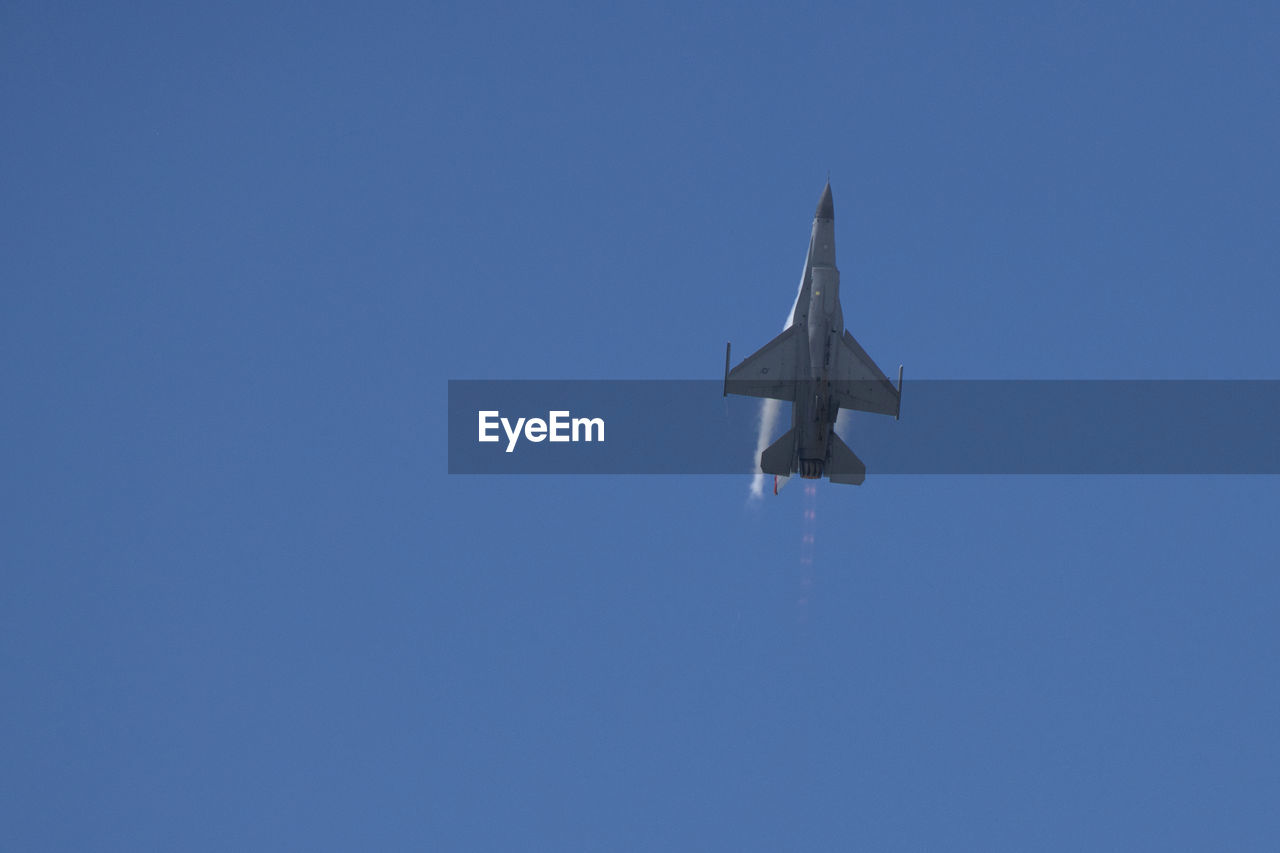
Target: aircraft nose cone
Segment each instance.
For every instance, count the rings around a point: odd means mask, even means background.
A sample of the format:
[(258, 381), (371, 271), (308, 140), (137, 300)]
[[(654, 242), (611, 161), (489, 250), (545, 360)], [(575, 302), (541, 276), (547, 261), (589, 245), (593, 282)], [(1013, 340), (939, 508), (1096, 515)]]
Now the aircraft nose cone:
[(834, 219), (834, 210), (831, 190), (829, 181), (824, 188), (822, 195), (816, 209), (815, 218), (822, 219)]

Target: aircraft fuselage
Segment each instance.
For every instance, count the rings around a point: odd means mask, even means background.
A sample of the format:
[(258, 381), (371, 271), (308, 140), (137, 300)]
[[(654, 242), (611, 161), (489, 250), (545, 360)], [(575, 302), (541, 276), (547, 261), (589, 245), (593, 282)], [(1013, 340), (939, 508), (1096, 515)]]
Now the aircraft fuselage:
[(839, 293), (839, 273), (836, 263), (833, 209), (829, 187), (824, 192), (813, 221), (803, 280), (790, 323), (804, 329), (808, 344), (800, 348), (807, 356), (807, 364), (801, 367), (802, 384), (797, 388), (791, 421), (797, 432), (797, 456), (799, 472), (803, 478), (816, 479), (822, 477), (830, 438), (839, 410), (830, 404), (829, 379), (832, 361), (845, 327)]

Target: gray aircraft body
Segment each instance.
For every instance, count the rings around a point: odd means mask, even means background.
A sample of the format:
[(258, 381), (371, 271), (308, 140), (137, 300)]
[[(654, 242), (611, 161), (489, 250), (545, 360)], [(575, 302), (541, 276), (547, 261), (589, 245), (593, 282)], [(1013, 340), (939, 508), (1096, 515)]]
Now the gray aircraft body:
[(790, 323), (782, 333), (730, 371), (730, 348), (726, 349), (724, 393), (775, 399), (792, 402), (792, 428), (761, 453), (760, 469), (781, 478), (797, 472), (805, 479), (827, 477), (834, 483), (862, 484), (866, 467), (837, 434), (834, 428), (840, 408), (899, 417), (902, 381), (901, 366), (896, 388), (844, 327), (835, 254), (833, 201), (829, 181), (817, 206), (801, 285)]

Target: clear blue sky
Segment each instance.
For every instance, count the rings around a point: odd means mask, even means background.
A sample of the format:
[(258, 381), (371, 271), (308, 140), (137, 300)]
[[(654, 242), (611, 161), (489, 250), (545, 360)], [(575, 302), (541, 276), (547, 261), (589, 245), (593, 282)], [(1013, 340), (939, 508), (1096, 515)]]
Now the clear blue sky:
[(0, 657), (0, 847), (7, 850), (700, 849), (1271, 849), (1280, 833), (1278, 484), (1275, 478), (869, 478), (861, 489), (818, 486), (812, 568), (802, 565), (803, 491), (751, 505), (745, 478), (461, 478), (444, 473), (448, 378), (718, 378), (726, 339), (746, 353), (779, 330), (799, 277), (813, 207), (830, 170), (847, 324), (872, 355), (919, 378), (1279, 378), (1280, 12), (1269, 4), (1029, 4), (413, 4), (369, 7), (7, 4), (0, 18)]

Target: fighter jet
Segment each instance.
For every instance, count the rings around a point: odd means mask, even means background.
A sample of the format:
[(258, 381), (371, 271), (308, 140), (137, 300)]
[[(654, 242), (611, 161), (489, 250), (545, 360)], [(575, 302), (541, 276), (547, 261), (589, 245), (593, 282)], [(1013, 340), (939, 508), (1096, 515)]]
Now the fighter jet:
[(792, 428), (762, 452), (760, 470), (775, 477), (775, 483), (797, 472), (806, 480), (827, 476), (833, 483), (859, 485), (865, 480), (865, 465), (839, 437), (834, 428), (840, 408), (899, 417), (903, 373), (900, 365), (896, 388), (845, 328), (839, 297), (839, 274), (835, 260), (834, 209), (829, 180), (816, 208), (800, 291), (787, 329), (730, 371), (730, 345), (726, 347), (724, 393), (789, 401), (792, 405)]

